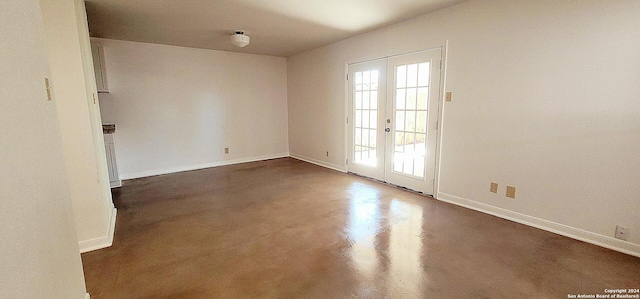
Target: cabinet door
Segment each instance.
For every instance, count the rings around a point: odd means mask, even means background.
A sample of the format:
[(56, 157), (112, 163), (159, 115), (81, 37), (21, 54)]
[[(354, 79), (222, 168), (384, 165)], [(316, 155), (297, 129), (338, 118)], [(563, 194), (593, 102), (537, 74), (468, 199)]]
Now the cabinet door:
[(106, 75), (105, 70), (104, 54), (103, 52), (102, 45), (95, 43), (91, 43), (92, 56), (96, 81), (97, 91), (100, 92), (108, 92), (108, 88)]
[(109, 178), (111, 188), (120, 187), (122, 182), (120, 181), (117, 167), (115, 150), (115, 146), (113, 138), (113, 134), (105, 134), (104, 136), (106, 157), (107, 163), (107, 167)]
[(113, 182), (118, 180), (117, 173), (117, 171), (115, 167), (115, 151), (113, 143), (105, 143), (106, 149), (108, 169), (109, 178), (110, 182)]

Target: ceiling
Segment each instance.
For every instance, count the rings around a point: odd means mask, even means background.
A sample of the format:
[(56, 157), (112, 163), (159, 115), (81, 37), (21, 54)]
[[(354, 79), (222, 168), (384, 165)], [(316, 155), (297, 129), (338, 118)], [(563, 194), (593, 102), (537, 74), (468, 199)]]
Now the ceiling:
[[(86, 4), (90, 33), (94, 37), (172, 45), (286, 57), (307, 50), (322, 46), (372, 30), (402, 21), (465, 1), (459, 0), (283, 0), (85, 0)], [(237, 48), (232, 45), (229, 38), (236, 30), (244, 30), (251, 39), (251, 44), (244, 48)]]

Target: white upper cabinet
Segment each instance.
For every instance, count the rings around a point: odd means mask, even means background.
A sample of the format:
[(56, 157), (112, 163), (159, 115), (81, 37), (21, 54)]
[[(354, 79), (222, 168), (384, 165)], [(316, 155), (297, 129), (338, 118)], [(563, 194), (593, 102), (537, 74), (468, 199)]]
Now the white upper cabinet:
[(104, 52), (103, 51), (102, 45), (98, 43), (92, 42), (91, 46), (93, 61), (94, 68), (96, 80), (97, 90), (100, 93), (108, 93), (109, 91), (107, 82), (107, 78), (105, 70)]

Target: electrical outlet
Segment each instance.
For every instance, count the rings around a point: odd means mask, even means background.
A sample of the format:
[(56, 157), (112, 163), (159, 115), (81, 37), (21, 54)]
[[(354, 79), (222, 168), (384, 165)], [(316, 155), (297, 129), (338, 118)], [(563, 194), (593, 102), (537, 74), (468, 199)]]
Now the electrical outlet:
[(223, 151), (224, 151), (224, 154), (229, 154), (229, 148), (227, 147), (225, 147)]
[(516, 194), (516, 187), (512, 186), (507, 186), (506, 189), (506, 197), (513, 198), (515, 198)]
[(490, 184), (490, 192), (495, 193), (499, 192), (498, 191), (498, 183), (492, 182)]
[(452, 93), (453, 92), (449, 91), (445, 93), (445, 96), (446, 102), (451, 102), (452, 100)]
[(628, 240), (629, 230), (628, 228), (622, 227), (618, 225), (617, 224), (615, 234), (615, 238), (623, 240)]
[(329, 151), (326, 151), (326, 156), (329, 157)]

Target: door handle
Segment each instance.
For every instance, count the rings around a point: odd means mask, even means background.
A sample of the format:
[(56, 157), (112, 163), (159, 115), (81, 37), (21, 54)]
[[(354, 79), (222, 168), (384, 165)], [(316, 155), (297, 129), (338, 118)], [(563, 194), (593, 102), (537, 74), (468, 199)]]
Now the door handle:
[(385, 132), (390, 132), (390, 128), (385, 128)]

